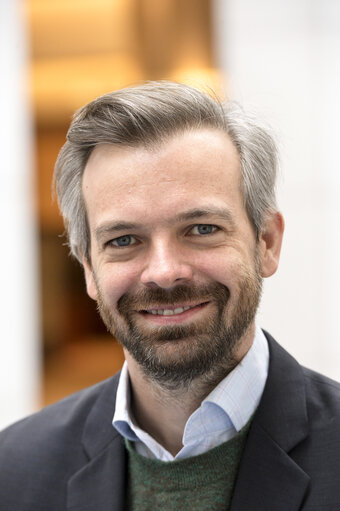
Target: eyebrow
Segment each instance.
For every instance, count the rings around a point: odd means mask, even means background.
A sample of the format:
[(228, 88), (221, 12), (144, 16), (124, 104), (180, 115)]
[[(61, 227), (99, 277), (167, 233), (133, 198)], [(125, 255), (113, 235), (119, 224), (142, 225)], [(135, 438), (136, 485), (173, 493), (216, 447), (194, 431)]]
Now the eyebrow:
[(95, 229), (95, 236), (98, 241), (102, 236), (104, 236), (108, 234), (112, 234), (116, 232), (120, 232), (129, 230), (133, 230), (138, 228), (143, 224), (120, 221), (118, 222), (111, 222), (105, 223), (99, 227)]
[[(229, 209), (217, 207), (209, 207), (205, 208), (194, 208), (179, 214), (169, 219), (169, 223), (176, 222), (181, 222), (198, 219), (204, 217), (216, 217), (221, 218), (229, 223), (231, 228), (235, 227), (236, 224), (233, 216)], [(144, 223), (136, 223), (121, 221), (115, 222), (107, 222), (95, 229), (95, 236), (98, 241), (104, 235), (118, 233), (124, 231), (137, 230), (143, 227)]]
[(217, 207), (213, 207), (201, 208), (195, 208), (179, 214), (175, 216), (174, 221), (181, 221), (192, 220), (198, 218), (210, 216), (218, 217), (223, 219), (230, 223), (231, 225), (235, 225), (234, 217), (229, 209)]

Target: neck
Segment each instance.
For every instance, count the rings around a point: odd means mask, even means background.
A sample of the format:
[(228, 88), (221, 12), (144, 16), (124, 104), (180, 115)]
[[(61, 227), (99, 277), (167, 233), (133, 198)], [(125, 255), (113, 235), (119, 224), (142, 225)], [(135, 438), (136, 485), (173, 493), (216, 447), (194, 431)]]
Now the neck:
[(134, 360), (127, 357), (131, 387), (131, 409), (136, 423), (174, 456), (177, 454), (182, 447), (182, 439), (185, 425), (189, 417), (200, 405), (205, 396), (209, 393), (210, 389), (198, 389), (194, 382), (188, 386), (171, 390), (163, 387), (149, 379), (141, 370)]
[(142, 369), (125, 349), (125, 356), (128, 364), (131, 387), (131, 410), (138, 425), (174, 456), (182, 449), (182, 439), (186, 423), (190, 416), (200, 405), (203, 400), (230, 371), (235, 367), (250, 349), (254, 336), (254, 330), (251, 328), (251, 335), (240, 344), (240, 348), (236, 354), (233, 362), (227, 366), (215, 367), (211, 374), (206, 375), (191, 382), (175, 388), (167, 387), (154, 381), (144, 373)]

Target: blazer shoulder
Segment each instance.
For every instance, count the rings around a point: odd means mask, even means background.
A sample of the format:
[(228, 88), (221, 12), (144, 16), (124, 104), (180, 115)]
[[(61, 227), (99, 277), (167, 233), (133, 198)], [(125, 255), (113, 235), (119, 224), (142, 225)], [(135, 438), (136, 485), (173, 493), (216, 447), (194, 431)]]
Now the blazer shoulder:
[(306, 379), (314, 383), (315, 385), (328, 390), (331, 393), (340, 394), (340, 382), (330, 378), (318, 372), (308, 368), (301, 366)]
[(266, 425), (267, 430), (285, 431), (285, 439), (289, 438), (288, 431), (288, 422), (285, 428), (278, 419), (282, 416), (282, 410), (286, 410), (292, 421), (291, 427), (296, 428), (298, 423), (300, 432), (304, 434), (309, 430), (323, 435), (330, 431), (334, 437), (339, 434), (340, 426), (340, 384), (317, 372), (302, 366), (274, 340), (268, 332), (264, 332), (268, 341), (270, 353), (270, 362), (267, 382), (260, 406), (262, 423)]
[[(43, 487), (46, 495), (55, 495), (55, 501), (51, 509), (59, 509), (58, 505), (64, 497), (66, 490), (66, 483), (69, 477), (87, 462), (88, 457), (83, 445), (82, 438), (87, 419), (94, 408), (98, 417), (98, 427), (106, 423), (106, 428), (110, 428), (115, 404), (115, 395), (118, 379), (117, 375), (110, 379), (78, 392), (44, 409), (13, 424), (0, 433), (0, 502), (6, 502), (8, 510), (20, 509), (25, 510), (34, 508), (29, 506), (28, 502), (38, 503)], [(41, 504), (42, 510), (46, 509), (47, 502)]]
[(60, 434), (66, 435), (69, 434), (74, 437), (75, 432), (81, 429), (91, 409), (101, 394), (107, 387), (111, 387), (115, 390), (115, 384), (118, 379), (118, 374), (116, 376), (87, 388), (79, 391), (51, 405), (47, 406), (39, 411), (16, 422), (0, 432), (0, 446), (15, 440), (16, 445), (24, 445), (26, 440), (30, 447), (34, 438), (38, 438), (40, 443), (45, 440), (49, 442), (53, 436)]
[(306, 389), (307, 404), (312, 415), (314, 417), (318, 415), (322, 412), (321, 416), (324, 422), (328, 418), (332, 421), (337, 420), (340, 426), (340, 383), (329, 378), (328, 377), (310, 369), (303, 367), (302, 368), (305, 379)]

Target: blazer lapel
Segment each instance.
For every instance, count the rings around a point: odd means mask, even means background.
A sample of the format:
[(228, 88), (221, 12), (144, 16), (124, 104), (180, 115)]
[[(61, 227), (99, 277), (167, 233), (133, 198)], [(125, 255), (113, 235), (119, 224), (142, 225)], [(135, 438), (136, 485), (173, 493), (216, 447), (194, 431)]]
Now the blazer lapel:
[(305, 386), (302, 370), (298, 363), (275, 342), (267, 333), (270, 355), (270, 364), (267, 382), (260, 404), (255, 414), (246, 444), (237, 479), (231, 507), (231, 511), (273, 511), (296, 511), (300, 509), (309, 483), (309, 477), (295, 462), (289, 454), (294, 448), (308, 436), (308, 423), (306, 407)]
[(260, 427), (255, 425), (251, 429), (242, 460), (236, 484), (234, 495), (232, 502), (231, 511), (274, 511), (295, 511), (299, 510), (309, 482), (309, 478), (281, 447), (276, 444)]
[(70, 479), (68, 486), (68, 490), (67, 511), (123, 511), (124, 507), (125, 479), (125, 448), (121, 437), (117, 434), (111, 444), (103, 451), (86, 465)]
[(119, 378), (119, 374), (108, 381), (88, 415), (84, 428), (82, 439), (83, 448), (88, 460), (68, 481), (67, 500), (67, 511), (123, 511), (124, 506), (126, 464), (125, 446), (122, 438), (114, 428), (112, 422), (114, 412), (117, 386)]

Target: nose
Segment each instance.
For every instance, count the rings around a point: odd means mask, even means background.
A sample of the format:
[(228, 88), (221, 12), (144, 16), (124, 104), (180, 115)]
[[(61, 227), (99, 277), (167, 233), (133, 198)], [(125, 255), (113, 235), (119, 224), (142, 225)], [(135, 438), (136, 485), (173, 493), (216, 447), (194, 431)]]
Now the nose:
[(156, 286), (167, 289), (190, 280), (193, 274), (191, 264), (184, 259), (184, 256), (176, 245), (170, 242), (170, 240), (159, 240), (150, 247), (147, 256), (147, 261), (141, 275), (141, 282), (147, 286)]

